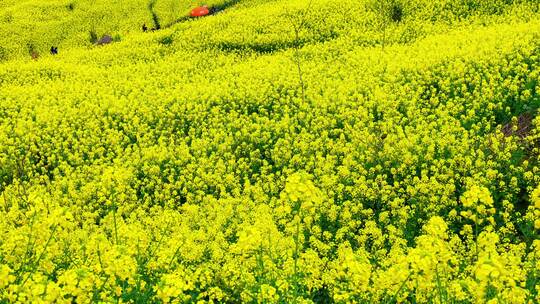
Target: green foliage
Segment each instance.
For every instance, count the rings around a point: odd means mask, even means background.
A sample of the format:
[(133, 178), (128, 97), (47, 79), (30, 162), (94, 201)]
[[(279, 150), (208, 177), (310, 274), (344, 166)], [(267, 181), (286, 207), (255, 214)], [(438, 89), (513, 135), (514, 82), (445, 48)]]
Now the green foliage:
[(69, 11), (73, 11), (74, 10), (76, 6), (75, 2), (70, 2), (66, 7)]
[(89, 39), (90, 43), (94, 44), (97, 43), (98, 39), (98, 35), (95, 30), (96, 29), (91, 29), (89, 32)]
[(170, 35), (166, 35), (168, 36), (165, 36), (161, 38), (160, 37), (159, 43), (163, 44), (164, 45), (171, 45), (174, 41), (172, 36)]

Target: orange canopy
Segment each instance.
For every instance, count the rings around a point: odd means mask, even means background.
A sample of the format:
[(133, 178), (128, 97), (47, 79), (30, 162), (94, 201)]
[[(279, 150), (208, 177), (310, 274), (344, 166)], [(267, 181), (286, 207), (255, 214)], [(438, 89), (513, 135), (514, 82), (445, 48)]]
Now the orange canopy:
[(207, 6), (205, 5), (203, 6), (202, 6), (195, 8), (191, 11), (191, 17), (200, 17), (208, 15), (210, 12)]

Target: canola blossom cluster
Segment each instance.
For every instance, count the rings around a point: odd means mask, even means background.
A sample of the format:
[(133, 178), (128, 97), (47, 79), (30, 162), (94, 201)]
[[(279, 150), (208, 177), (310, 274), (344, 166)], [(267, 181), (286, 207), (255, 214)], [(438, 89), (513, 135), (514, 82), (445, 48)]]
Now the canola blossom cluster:
[[(540, 302), (540, 58), (540, 3), (535, 0), (219, 0), (207, 2), (221, 11), (203, 18), (184, 18), (200, 2), (178, 1), (3, 0), (0, 4), (0, 303), (534, 303)], [(114, 38), (111, 44), (97, 45), (91, 39), (108, 34)], [(51, 45), (58, 46), (59, 54), (48, 54)]]

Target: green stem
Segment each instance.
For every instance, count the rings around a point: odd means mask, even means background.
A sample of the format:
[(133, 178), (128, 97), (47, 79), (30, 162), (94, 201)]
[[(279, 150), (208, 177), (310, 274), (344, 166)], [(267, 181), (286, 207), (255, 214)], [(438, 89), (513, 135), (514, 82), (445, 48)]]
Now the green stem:
[(171, 256), (171, 260), (169, 262), (169, 268), (171, 267), (173, 262), (177, 255), (181, 246), (180, 244), (176, 249), (172, 257)]
[(112, 197), (113, 203), (113, 221), (115, 237), (115, 244), (118, 245), (118, 233), (116, 215), (117, 207), (114, 193), (114, 189), (113, 191)]
[(35, 271), (39, 265), (39, 263), (43, 257), (46, 251), (49, 244), (52, 239), (57, 228), (57, 225), (54, 225), (52, 229), (51, 233), (44, 246), (43, 250), (36, 260), (33, 264), (33, 266), (32, 270), (28, 275), (25, 280), (21, 283), (20, 287), (23, 287), (27, 281)]
[(299, 244), (300, 224), (300, 217), (298, 216), (297, 220), (296, 231), (294, 239), (295, 243), (295, 249), (293, 258), (294, 260), (294, 290), (294, 300), (295, 304), (297, 302), (298, 292), (298, 263), (298, 259), (299, 253), (298, 255), (299, 248)]
[(438, 271), (438, 264), (436, 264), (436, 275), (438, 291), (439, 295), (440, 303), (444, 303), (443, 299), (443, 295), (441, 285), (440, 277)]
[(475, 253), (476, 261), (478, 261), (479, 256), (478, 239), (478, 225), (477, 220), (478, 222), (478, 216), (476, 216), (475, 227)]
[(412, 275), (412, 274), (410, 271), (408, 275), (406, 278), (401, 284), (398, 290), (394, 296), (394, 300), (397, 301), (397, 297), (398, 297), (401, 291), (404, 287), (406, 283), (410, 278)]

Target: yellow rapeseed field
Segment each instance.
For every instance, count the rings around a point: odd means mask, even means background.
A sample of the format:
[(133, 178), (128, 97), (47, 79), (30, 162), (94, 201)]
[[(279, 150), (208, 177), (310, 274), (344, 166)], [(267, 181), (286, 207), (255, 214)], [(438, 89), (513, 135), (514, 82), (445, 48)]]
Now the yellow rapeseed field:
[[(0, 0), (0, 303), (540, 303), (540, 0), (213, 0), (203, 1), (161, 0)], [(212, 14), (190, 19), (190, 10), (205, 3)]]

